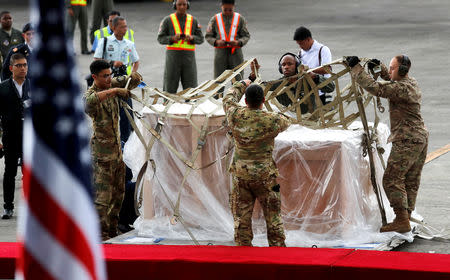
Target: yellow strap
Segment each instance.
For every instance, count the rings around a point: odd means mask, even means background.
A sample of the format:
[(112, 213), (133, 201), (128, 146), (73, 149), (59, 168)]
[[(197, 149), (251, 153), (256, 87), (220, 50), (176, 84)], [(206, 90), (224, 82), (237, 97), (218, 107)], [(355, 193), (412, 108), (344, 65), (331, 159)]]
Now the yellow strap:
[(73, 5), (82, 6), (86, 6), (87, 4), (86, 0), (71, 0), (70, 4)]
[(175, 13), (172, 13), (170, 16), (175, 32), (175, 34), (181, 34), (181, 28)]
[[(305, 114), (300, 118), (290, 117), (291, 121), (313, 128), (320, 128), (333, 127), (337, 129), (346, 128), (357, 118), (361, 118), (364, 128), (364, 145), (366, 152), (370, 153), (371, 180), (374, 180), (375, 172), (373, 163), (372, 144), (376, 138), (376, 128), (379, 121), (376, 114), (375, 119), (375, 125), (373, 129), (369, 129), (365, 108), (373, 100), (372, 96), (362, 90), (351, 76), (351, 82), (341, 90), (338, 79), (349, 73), (349, 68), (341, 59), (326, 65), (337, 64), (342, 65), (345, 69), (329, 78), (316, 86), (307, 74), (316, 69), (303, 70), (298, 74), (297, 89), (295, 96), (291, 95), (290, 98), (296, 101), (287, 108), (298, 110), (299, 105), (306, 102), (313, 93), (317, 97), (317, 90), (329, 83), (334, 81), (336, 85), (337, 98), (324, 106), (320, 106), (309, 114)], [(218, 90), (231, 81), (236, 75), (249, 66), (251, 59), (236, 67), (232, 70), (228, 70), (214, 80), (208, 81), (193, 89), (188, 89), (177, 94), (167, 94), (156, 89), (144, 88), (146, 94), (155, 94), (151, 98), (156, 99), (161, 97), (172, 102), (192, 104), (196, 108), (207, 99), (221, 108), (222, 104), (212, 97), (218, 95)], [(140, 119), (142, 124), (152, 135), (152, 141), (159, 141), (165, 146), (188, 167), (184, 173), (183, 181), (177, 199), (173, 201), (165, 194), (174, 213), (173, 224), (177, 220), (181, 222), (191, 236), (191, 234), (184, 222), (179, 210), (181, 193), (188, 175), (193, 171), (207, 167), (222, 159), (229, 153), (229, 149), (225, 155), (202, 167), (194, 166), (195, 160), (198, 157), (207, 135), (214, 133), (219, 130), (207, 132), (208, 120), (214, 112), (206, 114), (206, 120), (201, 126), (193, 125), (195, 129), (201, 132), (198, 140), (198, 144), (190, 159), (185, 158), (167, 141), (161, 135), (160, 131), (148, 125), (144, 120)], [(288, 85), (279, 80), (283, 84), (274, 91), (269, 90), (274, 83), (267, 82), (265, 92), (266, 101), (272, 101), (272, 103), (266, 102), (266, 107), (271, 110), (271, 105), (278, 106), (275, 97), (281, 94), (290, 92), (292, 84)], [(159, 111), (152, 105), (147, 104), (148, 99), (138, 100), (133, 94), (132, 97), (151, 109), (160, 116), (177, 119), (188, 117), (172, 114), (167, 114), (169, 105), (164, 108), (164, 112)], [(141, 169), (146, 169), (151, 164), (154, 171), (154, 178), (158, 179), (155, 170), (156, 168), (155, 162), (148, 158), (147, 164)], [(438, 156), (450, 150), (449, 144), (433, 156)], [(380, 211), (384, 217), (384, 206), (378, 195), (377, 195)], [(372, 182), (376, 194), (380, 194), (379, 186), (376, 182)], [(303, 97), (298, 101), (300, 88), (303, 87)], [(349, 115), (344, 114), (344, 110), (351, 106)], [(257, 73), (257, 84), (262, 82)], [(356, 102), (358, 109), (355, 113), (354, 106)], [(189, 121), (194, 109), (189, 112)], [(159, 181), (160, 187), (164, 189)]]

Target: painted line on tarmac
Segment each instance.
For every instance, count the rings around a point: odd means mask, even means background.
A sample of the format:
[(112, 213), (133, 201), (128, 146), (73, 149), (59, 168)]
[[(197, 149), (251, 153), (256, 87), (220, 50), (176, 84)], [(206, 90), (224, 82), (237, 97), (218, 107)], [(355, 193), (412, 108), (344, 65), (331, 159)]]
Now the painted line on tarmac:
[(433, 160), (450, 151), (450, 144), (447, 144), (447, 145), (434, 151), (427, 155), (425, 162), (425, 164)]

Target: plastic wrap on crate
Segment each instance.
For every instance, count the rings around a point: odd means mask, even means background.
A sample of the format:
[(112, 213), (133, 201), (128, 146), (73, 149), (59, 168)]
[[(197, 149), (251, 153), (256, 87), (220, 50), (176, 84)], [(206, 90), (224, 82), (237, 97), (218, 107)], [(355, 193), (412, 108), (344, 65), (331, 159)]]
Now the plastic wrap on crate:
[[(363, 131), (361, 123), (355, 121), (349, 129), (323, 129), (315, 130), (297, 125), (293, 125), (275, 139), (274, 158), (280, 171), (279, 182), (281, 186), (282, 212), (287, 237), (286, 242), (288, 246), (348, 246), (352, 244), (384, 242), (391, 237), (378, 233), (381, 222), (377, 201), (371, 185), (368, 157), (363, 157), (362, 140)], [(230, 155), (205, 168), (198, 170), (192, 170), (160, 141), (155, 141), (149, 157), (155, 162), (156, 169), (148, 168), (145, 177), (145, 192), (151, 195), (144, 196), (144, 204), (141, 216), (135, 223), (139, 236), (180, 240), (191, 240), (182, 223), (171, 224), (170, 220), (174, 212), (170, 204), (176, 204), (179, 196), (179, 212), (196, 239), (206, 241), (228, 242), (233, 240), (233, 218), (228, 204), (231, 185), (231, 175), (227, 172)], [(190, 106), (186, 104), (175, 104), (168, 113), (177, 114), (178, 118), (165, 117), (161, 134), (184, 159), (192, 159), (198, 144), (197, 137), (210, 107), (194, 110), (189, 121), (185, 116), (190, 112)], [(194, 163), (195, 167), (202, 167), (225, 155), (230, 146), (225, 130), (220, 128), (223, 118), (223, 111), (217, 111), (210, 117), (208, 131), (216, 131), (206, 137), (206, 142)], [(146, 158), (146, 150), (134, 132), (125, 145), (124, 160), (133, 171), (135, 179)], [(256, 205), (253, 222), (254, 245), (267, 246), (265, 224), (261, 209)], [(379, 123), (377, 131), (381, 147), (385, 148), (384, 161), (389, 154), (391, 146), (385, 143), (390, 131), (385, 124)], [(155, 128), (159, 116), (147, 107), (142, 112), (148, 126)], [(381, 189), (383, 170), (379, 156), (374, 152), (377, 181)], [(140, 122), (136, 122), (148, 144), (151, 135)], [(383, 199), (389, 219), (392, 215), (388, 201)], [(160, 113), (163, 109), (163, 105), (157, 105), (153, 108)], [(185, 176), (185, 184), (181, 185)]]

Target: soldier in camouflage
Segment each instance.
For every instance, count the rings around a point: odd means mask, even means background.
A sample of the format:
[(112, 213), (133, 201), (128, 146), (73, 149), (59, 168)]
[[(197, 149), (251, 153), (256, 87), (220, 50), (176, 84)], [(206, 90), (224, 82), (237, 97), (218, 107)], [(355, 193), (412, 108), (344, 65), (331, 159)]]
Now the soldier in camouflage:
[(93, 124), (93, 135), (91, 141), (94, 171), (94, 186), (96, 193), (95, 204), (99, 215), (103, 241), (118, 235), (118, 217), (124, 196), (125, 186), (125, 165), (122, 158), (119, 129), (119, 98), (128, 98), (130, 95), (130, 90), (136, 87), (141, 82), (142, 78), (137, 72), (133, 72), (130, 76), (131, 80), (128, 90), (124, 88), (127, 82), (126, 76), (122, 76), (111, 79), (111, 71), (110, 64), (104, 60), (96, 60), (90, 64), (90, 70), (94, 81), (93, 85), (88, 89), (84, 95), (85, 107), (86, 113), (91, 117)]
[[(285, 238), (281, 214), (280, 187), (276, 181), (278, 171), (272, 156), (274, 145), (274, 138), (291, 124), (286, 117), (278, 113), (263, 111), (264, 95), (262, 88), (258, 85), (250, 85), (250, 80), (236, 82), (223, 99), (223, 104), (228, 124), (235, 141), (235, 151), (229, 171), (233, 174), (233, 186), (230, 200), (230, 204), (234, 220), (235, 242), (237, 246), (252, 246), (253, 235), (252, 230), (252, 215), (255, 199), (259, 200), (265, 217), (267, 229), (267, 235), (269, 246), (285, 246)], [(244, 93), (247, 107), (243, 107), (238, 104)]]
[[(389, 70), (381, 64), (381, 76), (385, 81), (377, 82), (367, 73), (359, 63), (358, 57), (352, 56), (346, 58), (347, 63), (352, 69), (352, 76), (356, 79), (357, 83), (373, 95), (389, 99), (391, 133), (387, 141), (392, 141), (392, 148), (383, 179), (383, 185), (384, 189), (396, 216), (393, 222), (381, 227), (380, 232), (395, 231), (401, 233), (411, 231), (409, 220), (411, 213), (414, 209), (422, 170), (426, 158), (428, 142), (428, 133), (426, 129), (420, 112), (421, 100), (421, 92), (415, 79), (407, 76), (412, 63), (406, 55), (399, 55), (391, 59)], [(373, 70), (374, 66), (379, 66), (381, 61), (374, 59), (369, 62), (369, 69)]]

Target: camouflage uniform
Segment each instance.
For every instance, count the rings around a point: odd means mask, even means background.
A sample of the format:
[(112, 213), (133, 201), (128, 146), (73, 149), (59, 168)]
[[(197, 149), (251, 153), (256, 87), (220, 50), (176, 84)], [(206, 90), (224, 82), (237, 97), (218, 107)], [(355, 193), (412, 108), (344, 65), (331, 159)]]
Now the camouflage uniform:
[(410, 212), (414, 211), (416, 198), (420, 183), (421, 172), (425, 161), (428, 143), (428, 133), (426, 129), (420, 112), (421, 96), (421, 92), (418, 86), (417, 82), (414, 78), (406, 77), (398, 81), (388, 81), (389, 78), (386, 66), (382, 65), (381, 77), (386, 81), (377, 82), (368, 74), (363, 69), (359, 64), (352, 68), (352, 75), (360, 85), (370, 93), (374, 95), (389, 99), (391, 133), (387, 141), (392, 141), (392, 149), (388, 161), (386, 170), (383, 179), (383, 186), (390, 202), (392, 208), (406, 209)]
[(280, 209), (281, 205), (280, 198), (280, 188), (276, 181), (278, 171), (272, 156), (274, 145), (274, 138), (288, 127), (290, 123), (286, 117), (280, 114), (238, 106), (238, 103), (245, 91), (245, 87), (242, 83), (236, 82), (223, 99), (223, 104), (227, 120), (235, 141), (235, 153), (229, 170), (233, 175), (233, 187), (230, 199), (230, 204), (234, 218), (235, 238), (236, 245), (243, 246), (250, 246), (253, 237), (251, 220), (255, 198), (260, 201), (265, 216), (269, 246), (285, 246), (285, 238)]
[[(215, 48), (214, 57), (214, 79), (221, 75), (224, 71), (228, 69), (232, 69), (242, 63), (244, 59), (243, 54), (241, 47), (246, 45), (250, 38), (250, 33), (248, 32), (247, 25), (245, 18), (241, 14), (240, 17), (237, 28), (236, 32), (236, 36), (235, 40), (239, 41), (240, 47), (235, 49), (233, 54), (231, 48)], [(215, 42), (220, 39), (220, 34), (216, 20), (216, 16), (213, 16), (210, 20), (205, 34), (205, 38), (210, 45), (215, 46)], [(222, 16), (225, 29), (228, 35), (233, 20), (233, 16)], [(241, 74), (236, 77), (236, 80), (240, 80), (242, 78)]]
[[(117, 230), (119, 214), (124, 196), (125, 188), (125, 165), (122, 158), (122, 153), (120, 144), (119, 121), (119, 97), (113, 97), (100, 101), (96, 93), (102, 91), (93, 84), (86, 92), (84, 96), (86, 112), (92, 119), (93, 123), (93, 134), (91, 142), (94, 170), (94, 187), (96, 191), (95, 205), (99, 214), (103, 241), (117, 235)], [(124, 87), (126, 82), (120, 77), (112, 79), (117, 82), (117, 87)]]

